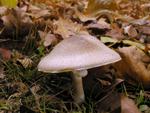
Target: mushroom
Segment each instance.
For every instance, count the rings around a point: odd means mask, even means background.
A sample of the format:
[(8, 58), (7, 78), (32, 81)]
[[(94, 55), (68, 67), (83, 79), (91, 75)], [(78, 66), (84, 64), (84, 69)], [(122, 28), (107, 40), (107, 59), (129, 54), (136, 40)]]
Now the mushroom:
[(72, 76), (75, 89), (74, 101), (77, 103), (81, 103), (83, 102), (85, 98), (82, 81), (82, 77), (84, 77), (88, 74), (87, 69), (88, 69), (105, 65), (119, 61), (121, 58), (118, 53), (114, 51), (106, 46), (96, 38), (90, 35), (81, 34), (79, 35), (70, 36), (69, 38), (65, 39), (55, 46), (53, 50), (47, 55), (43, 58), (41, 60), (38, 65), (38, 70), (44, 72), (51, 73), (55, 73), (66, 72), (70, 71), (73, 73)]

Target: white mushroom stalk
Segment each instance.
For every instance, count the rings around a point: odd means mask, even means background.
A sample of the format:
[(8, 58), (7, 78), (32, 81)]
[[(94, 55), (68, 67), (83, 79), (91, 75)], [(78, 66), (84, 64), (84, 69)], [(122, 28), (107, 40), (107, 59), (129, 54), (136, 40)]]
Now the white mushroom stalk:
[(76, 91), (74, 95), (74, 99), (76, 103), (81, 103), (83, 102), (85, 97), (83, 89), (82, 78), (83, 77), (87, 75), (87, 69), (88, 69), (105, 65), (119, 61), (121, 58), (118, 53), (114, 51), (106, 46), (96, 38), (90, 35), (87, 35), (83, 34), (85, 35), (80, 35), (72, 36), (69, 38), (65, 39), (55, 46), (53, 50), (46, 56), (41, 60), (38, 66), (38, 70), (41, 71), (49, 73), (57, 73), (71, 71), (73, 72), (73, 79), (74, 87), (75, 91)]
[(84, 91), (83, 88), (82, 77), (83, 77), (87, 76), (88, 72), (87, 70), (81, 70), (77, 71), (73, 71), (72, 80), (73, 78), (73, 84), (76, 94), (75, 92), (74, 99), (76, 103), (80, 103), (84, 101), (85, 99)]

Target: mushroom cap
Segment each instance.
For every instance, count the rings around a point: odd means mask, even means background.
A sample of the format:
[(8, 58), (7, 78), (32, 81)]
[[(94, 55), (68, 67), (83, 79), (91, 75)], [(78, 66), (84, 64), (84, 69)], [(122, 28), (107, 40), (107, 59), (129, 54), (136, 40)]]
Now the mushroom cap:
[(54, 73), (64, 72), (68, 71), (79, 70), (83, 70), (101, 66), (116, 62), (120, 60), (121, 60), (121, 58), (119, 54), (106, 46), (96, 38), (90, 35), (87, 35), (83, 34), (85, 35), (80, 35), (72, 36), (69, 38), (65, 39), (55, 46), (54, 48), (49, 54), (42, 58), (38, 65), (38, 70), (40, 71)]

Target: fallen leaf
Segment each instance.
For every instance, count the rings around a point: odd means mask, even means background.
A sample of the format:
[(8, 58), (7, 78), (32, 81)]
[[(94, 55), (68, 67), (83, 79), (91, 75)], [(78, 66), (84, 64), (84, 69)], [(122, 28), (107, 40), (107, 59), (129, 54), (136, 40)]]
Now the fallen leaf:
[(115, 62), (115, 66), (117, 70), (120, 74), (116, 74), (121, 76), (118, 76), (125, 79), (129, 79), (138, 84), (141, 83), (145, 86), (143, 87), (148, 87), (149, 89), (150, 85), (150, 70), (148, 69), (149, 65), (149, 63), (144, 63), (142, 59), (145, 57), (148, 57), (145, 53), (136, 47), (134, 46), (129, 46), (131, 47), (127, 47), (119, 48), (118, 51), (122, 58), (122, 60), (116, 63)]
[(89, 16), (91, 15), (86, 15), (78, 11), (76, 11), (76, 15), (78, 19), (79, 18), (81, 22), (94, 21), (96, 21), (96, 18)]
[(113, 24), (111, 30), (106, 33), (105, 35), (108, 36), (112, 37), (114, 39), (121, 40), (125, 38), (125, 36), (123, 34), (123, 29), (122, 28), (118, 28), (120, 27), (116, 24)]
[(0, 0), (0, 5), (5, 6), (9, 8), (15, 8), (17, 6), (18, 0)]
[(32, 22), (28, 16), (27, 16), (25, 11), (23, 10), (25, 9), (18, 8), (14, 8), (16, 9), (8, 10), (7, 9), (7, 14), (6, 15), (2, 17), (2, 19), (4, 23), (4, 25), (9, 26), (7, 27), (11, 27), (15, 26), (16, 28), (21, 27), (18, 25), (22, 25), (25, 21), (27, 25), (28, 24), (31, 24)]
[(123, 95), (121, 95), (121, 113), (141, 113), (138, 109), (136, 105), (132, 99), (130, 99), (127, 97)]
[(88, 3), (88, 5), (85, 11), (86, 14), (92, 14), (93, 12), (93, 14), (98, 12), (98, 11), (106, 9), (111, 10), (117, 10), (118, 8), (118, 6), (115, 0), (89, 0)]
[(111, 84), (109, 81), (100, 79), (97, 79), (100, 83), (101, 84), (104, 86), (110, 86)]
[(5, 79), (3, 78), (7, 75), (4, 74), (4, 69), (0, 64), (0, 79)]
[(9, 60), (11, 57), (11, 51), (7, 49), (3, 48), (0, 48), (0, 55), (2, 55), (2, 58), (5, 60)]
[(110, 24), (109, 24), (104, 21), (106, 20), (102, 18), (100, 19), (99, 19), (97, 23), (93, 23), (89, 24), (86, 28), (91, 29), (95, 29), (106, 30), (110, 29)]
[(25, 58), (21, 59), (17, 59), (17, 61), (21, 63), (24, 68), (32, 67), (33, 61), (29, 58)]
[(28, 16), (24, 10), (25, 9), (18, 8), (18, 7), (14, 9), (11, 9), (7, 10), (7, 13), (1, 17), (1, 21), (2, 20), (4, 25), (4, 29), (0, 35), (0, 36), (9, 37), (13, 38), (17, 36), (26, 36), (29, 32), (31, 29), (33, 25), (33, 23), (29, 16)]
[(40, 109), (40, 95), (39, 95), (36, 93), (40, 90), (40, 86), (38, 85), (34, 85), (36, 86), (33, 86), (30, 88), (31, 92), (33, 95), (35, 99), (36, 105), (39, 111)]
[(150, 109), (148, 106), (149, 105), (140, 105), (139, 107), (140, 111), (142, 111), (143, 112), (148, 110), (149, 109)]
[(51, 33), (47, 32), (49, 33), (46, 33), (42, 31), (38, 31), (41, 39), (43, 43), (44, 46), (47, 47), (51, 45), (55, 45), (58, 41), (55, 35)]
[(5, 13), (6, 15), (7, 9), (6, 7), (0, 7), (0, 16), (4, 15)]
[(139, 19), (134, 19), (131, 21), (130, 22), (131, 24), (136, 25), (142, 26), (143, 25), (149, 25), (150, 23), (149, 19), (150, 17), (149, 15), (148, 15), (144, 17)]
[(100, 18), (97, 23), (102, 26), (103, 30), (105, 28), (106, 29), (110, 29), (111, 25), (107, 22), (106, 23), (106, 19), (102, 18)]
[[(29, 90), (27, 85), (26, 84), (22, 82), (14, 81), (14, 82), (10, 84), (10, 88), (11, 87), (17, 92), (18, 92), (19, 95), (23, 94), (27, 92), (29, 91), (27, 90)], [(14, 93), (14, 95), (16, 94), (18, 93)], [(13, 96), (8, 97), (11, 98)], [(17, 96), (16, 95), (16, 97), (17, 97)]]
[(114, 44), (118, 42), (118, 40), (110, 38), (111, 37), (105, 37), (104, 36), (100, 37), (100, 38), (103, 43), (113, 43)]
[(109, 66), (107, 65), (108, 66), (96, 67), (98, 68), (89, 69), (88, 74), (88, 76), (84, 77), (83, 80), (85, 94), (89, 97), (96, 100), (96, 107), (97, 113), (103, 113), (107, 112), (116, 113), (121, 113), (118, 111), (122, 110), (120, 108), (120, 96), (116, 90), (115, 90), (117, 85), (121, 84), (124, 81), (121, 79), (115, 79), (114, 74), (116, 74), (113, 70), (109, 64)]
[(28, 11), (31, 11), (29, 12), (31, 13), (27, 12), (29, 13), (26, 13), (35, 19), (41, 18), (42, 17), (46, 17), (50, 16), (50, 10), (38, 7), (34, 5), (29, 5)]
[(115, 91), (111, 91), (107, 94), (106, 95), (106, 96), (102, 98), (102, 99), (98, 101), (96, 108), (97, 109), (97, 113), (120, 113), (121, 112), (121, 108), (120, 95)]
[(150, 9), (150, 3), (145, 3), (141, 5), (142, 12), (143, 10), (146, 14), (149, 13)]
[(64, 38), (68, 38), (68, 37), (77, 33), (81, 33), (82, 32), (87, 33), (86, 29), (85, 31), (82, 25), (77, 23), (73, 23), (71, 20), (67, 19), (60, 18), (59, 20), (54, 22), (55, 27), (56, 25), (56, 30), (54, 32), (55, 34), (59, 34), (60, 35)]
[(124, 44), (132, 46), (135, 46), (145, 52), (149, 54), (150, 54), (150, 50), (149, 39), (144, 39), (148, 41), (145, 42), (146, 44), (141, 43), (135, 40), (135, 41), (128, 40), (124, 40), (122, 41), (123, 43)]
[(143, 26), (138, 28), (139, 32), (143, 34), (150, 35), (150, 27), (148, 26)]
[(124, 27), (124, 33), (128, 35), (129, 37), (134, 38), (138, 36), (137, 30), (131, 25)]
[(145, 50), (145, 48), (144, 44), (143, 44), (139, 42), (127, 40), (123, 40), (122, 42), (127, 45), (134, 46), (135, 46), (142, 50)]

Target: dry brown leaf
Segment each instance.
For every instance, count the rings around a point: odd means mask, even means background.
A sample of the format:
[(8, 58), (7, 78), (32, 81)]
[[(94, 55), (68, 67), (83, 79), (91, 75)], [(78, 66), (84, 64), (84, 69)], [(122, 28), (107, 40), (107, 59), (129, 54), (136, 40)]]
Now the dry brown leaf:
[[(1, 17), (1, 21), (2, 20), (4, 25), (4, 29), (2, 33), (0, 35), (4, 36), (15, 37), (17, 35), (21, 35), (23, 36), (27, 35), (32, 27), (33, 24), (32, 21), (28, 15), (26, 15), (26, 9), (22, 8), (24, 9), (18, 8), (14, 8), (16, 9), (11, 9), (7, 10), (7, 13)], [(16, 32), (16, 35), (13, 35), (15, 34)]]
[(14, 90), (13, 94), (12, 92), (8, 99), (9, 100), (16, 98), (20, 96), (24, 93), (28, 92), (28, 87), (26, 86), (27, 85), (22, 82), (14, 81), (16, 82), (8, 83), (8, 86), (12, 88)]
[(22, 59), (17, 59), (18, 62), (22, 64), (21, 65), (25, 68), (32, 67), (33, 63), (33, 61), (29, 58), (26, 58)]
[(59, 20), (54, 22), (54, 26), (55, 24), (57, 28), (55, 28), (57, 29), (53, 32), (60, 35), (64, 38), (68, 38), (68, 37), (77, 33), (82, 33), (80, 32), (87, 33), (87, 31), (85, 31), (82, 25), (77, 23), (73, 23), (71, 20), (67, 19), (59, 18)]
[(29, 5), (28, 11), (30, 12), (26, 13), (36, 19), (39, 18), (44, 17), (48, 17), (50, 15), (50, 11), (47, 9), (41, 8), (33, 5)]
[(119, 10), (120, 8), (119, 13), (128, 15), (135, 18), (141, 18), (141, 16), (143, 16), (144, 12), (143, 14), (143, 9), (142, 11), (140, 6), (142, 3), (142, 1), (136, 0), (138, 1), (126, 0), (118, 0)]
[(122, 109), (121, 113), (141, 113), (138, 109), (136, 105), (133, 100), (128, 98), (128, 97), (121, 95), (121, 111)]
[(110, 86), (112, 84), (110, 82), (105, 80), (99, 79), (97, 80), (104, 86)]
[(115, 63), (115, 66), (118, 71), (121, 74), (117, 74), (122, 78), (128, 79), (133, 78), (131, 79), (137, 82), (135, 83), (141, 83), (146, 87), (150, 87), (150, 70), (148, 68), (150, 64), (150, 62), (148, 62), (144, 63), (143, 61), (144, 57), (149, 57), (145, 55), (145, 53), (134, 46), (130, 46), (132, 47), (127, 47), (119, 48), (118, 52), (119, 52), (122, 58), (122, 61)]
[(106, 22), (106, 19), (102, 18), (100, 19), (99, 19), (97, 23), (101, 25), (102, 27), (106, 29), (110, 29), (110, 27), (111, 27), (109, 23)]
[(7, 49), (3, 48), (0, 48), (0, 56), (1, 54), (4, 60), (9, 60), (11, 57), (11, 51)]
[(96, 29), (94, 28), (99, 29), (105, 30), (106, 29), (110, 29), (110, 24), (106, 23), (105, 19), (101, 18), (102, 19), (99, 19), (97, 23), (92, 23), (87, 26), (88, 29), (94, 29), (92, 28)]
[(133, 38), (138, 36), (137, 30), (131, 25), (124, 27), (124, 33), (128, 35), (129, 37)]
[(85, 11), (86, 14), (92, 14), (93, 12), (93, 14), (98, 12), (98, 11), (106, 9), (110, 10), (114, 10), (118, 9), (118, 6), (115, 0), (89, 0), (88, 5)]
[(133, 19), (129, 22), (133, 25), (141, 27), (139, 26), (146, 26), (144, 25), (149, 26), (150, 24), (150, 20), (149, 22), (150, 16), (148, 15), (144, 17), (139, 19)]
[(139, 27), (138, 31), (139, 29), (139, 33), (140, 32), (143, 34), (150, 35), (150, 26), (141, 26), (143, 27)]
[(35, 99), (36, 105), (39, 110), (40, 108), (40, 99), (39, 101), (40, 97), (37, 93), (40, 89), (40, 86), (38, 85), (34, 85), (36, 86), (32, 86), (30, 89)]
[(102, 93), (103, 89), (102, 91), (102, 87), (103, 83), (102, 85), (99, 80), (103, 78), (103, 79), (108, 81), (109, 82), (115, 81), (114, 80), (113, 76), (109, 73), (109, 75), (106, 73), (110, 72), (109, 66), (105, 66), (101, 67), (95, 68), (89, 70), (88, 72), (88, 76), (84, 77), (83, 79), (83, 83), (85, 87), (84, 86), (85, 92), (90, 92), (92, 88), (92, 90), (91, 95), (95, 95), (93, 94), (97, 95), (101, 93)]
[[(18, 24), (17, 17), (14, 16), (13, 13), (7, 13), (9, 14), (1, 17), (1, 18), (5, 26), (10, 27), (10, 28), (14, 26), (17, 27), (18, 27)], [(14, 10), (14, 12), (15, 12), (15, 11)], [(20, 20), (19, 19), (19, 21), (20, 21)]]
[(58, 41), (55, 35), (48, 32), (49, 33), (46, 33), (42, 31), (38, 31), (41, 39), (43, 43), (44, 46), (47, 47), (51, 45), (55, 45)]
[(106, 93), (105, 97), (104, 97), (100, 100), (98, 102), (96, 107), (97, 111), (97, 113), (120, 113), (121, 111), (121, 106), (120, 97), (120, 93), (119, 95), (117, 91), (109, 91), (109, 93)]
[(0, 16), (4, 15), (7, 11), (7, 8), (5, 7), (0, 7)]
[(120, 40), (124, 39), (125, 36), (123, 34), (123, 30), (120, 28), (119, 27), (117, 24), (113, 24), (111, 30), (106, 33), (106, 36), (109, 36), (115, 39)]
[(150, 10), (150, 3), (144, 3), (146, 4), (142, 4), (141, 7), (142, 10), (145, 11), (149, 12)]
[(28, 87), (25, 83), (21, 82), (14, 82), (16, 83), (12, 83), (12, 87), (15, 88), (17, 85), (17, 89), (16, 90), (21, 93), (23, 94), (24, 93), (28, 92)]
[(81, 22), (94, 21), (96, 21), (96, 18), (92, 17), (89, 15), (85, 15), (82, 13), (78, 11), (76, 11), (76, 15), (78, 19), (79, 18)]
[(7, 75), (4, 74), (4, 69), (0, 64), (0, 79), (5, 79), (3, 78)]
[(11, 10), (8, 10), (6, 15), (2, 17), (2, 19), (4, 23), (4, 25), (5, 25), (9, 27), (11, 27), (15, 26), (16, 28), (21, 27), (19, 26), (26, 23), (27, 24), (31, 24), (32, 22), (28, 16), (27, 16), (25, 11), (27, 11), (23, 8), (24, 9), (18, 8), (15, 9)]
[(29, 68), (33, 66), (33, 62), (32, 59), (31, 59), (27, 56), (26, 56), (19, 52), (14, 50), (12, 53), (12, 59), (13, 63), (17, 64), (18, 63), (25, 68)]

